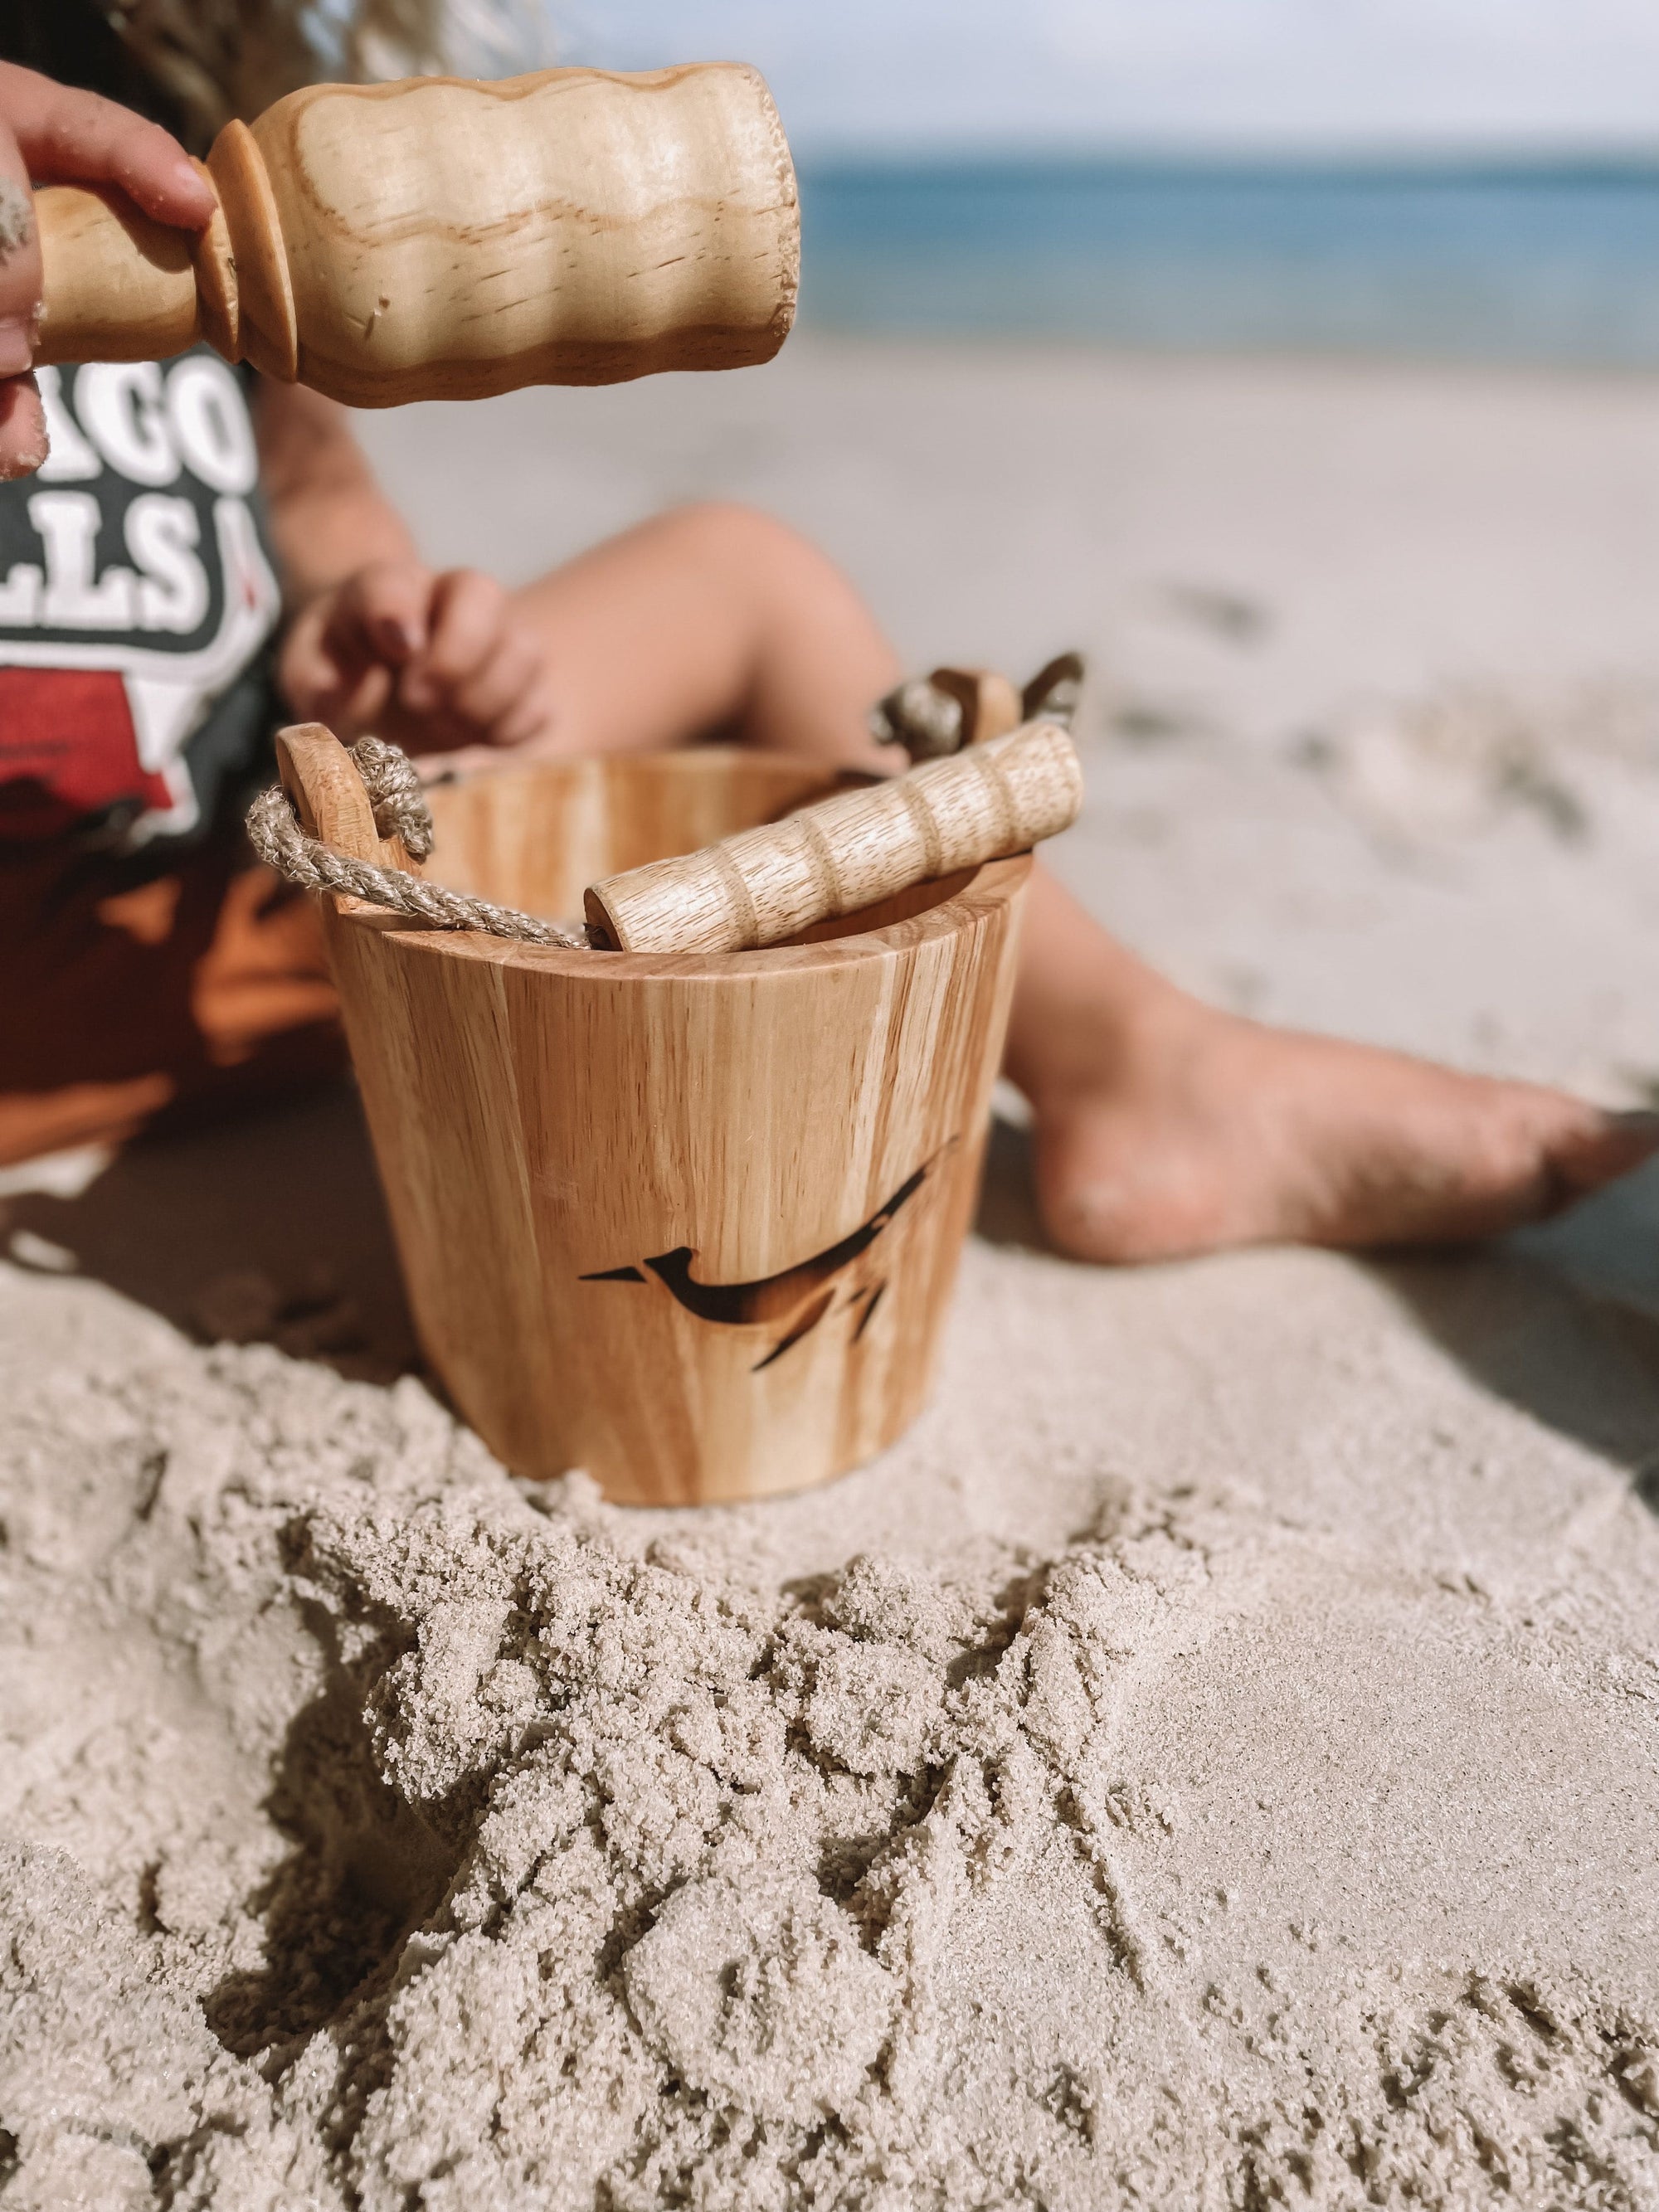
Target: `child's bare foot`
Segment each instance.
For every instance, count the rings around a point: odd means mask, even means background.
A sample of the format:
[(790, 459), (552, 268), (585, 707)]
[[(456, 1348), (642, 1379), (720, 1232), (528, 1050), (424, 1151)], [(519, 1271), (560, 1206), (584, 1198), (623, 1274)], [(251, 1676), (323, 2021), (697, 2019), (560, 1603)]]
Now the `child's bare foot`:
[[(1542, 1086), (1471, 1077), (1394, 1053), (1271, 1029), (1204, 1006), (1146, 971), (1050, 887), (1034, 902), (1035, 938), (1045, 938), (1046, 1006), (1029, 1004), (1038, 948), (1030, 939), (1011, 1041), (1011, 1071), (1033, 1104), (1038, 1197), (1046, 1228), (1057, 1247), (1077, 1257), (1114, 1262), (1150, 1261), (1254, 1243), (1286, 1242), (1351, 1247), (1455, 1242), (1489, 1235), (1555, 1212), (1659, 1152), (1659, 1115), (1609, 1114)], [(1063, 904), (1071, 957), (1053, 961)]]

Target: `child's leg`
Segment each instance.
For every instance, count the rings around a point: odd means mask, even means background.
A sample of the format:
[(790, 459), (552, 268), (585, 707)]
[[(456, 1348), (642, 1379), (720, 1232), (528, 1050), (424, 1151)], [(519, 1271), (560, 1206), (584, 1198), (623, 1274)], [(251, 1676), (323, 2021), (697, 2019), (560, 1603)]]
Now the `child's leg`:
[(1659, 1117), (1611, 1115), (1542, 1086), (1471, 1077), (1400, 1054), (1273, 1029), (1221, 1012), (1187, 996), (1108, 936), (1041, 867), (1033, 874), (1006, 1068), (1033, 1107), (1038, 1192), (1046, 1227), (1057, 1245), (1079, 1257), (1115, 1261), (1148, 1261), (1255, 1243), (1291, 1242), (1346, 1247), (1445, 1243), (1488, 1235), (1556, 1211), (1638, 1165), (1659, 1147)]
[(880, 770), (902, 764), (875, 745), (865, 722), (868, 708), (899, 678), (899, 662), (849, 582), (821, 552), (783, 526), (742, 508), (704, 505), (672, 512), (599, 545), (516, 594), (520, 608), (542, 631), (553, 676), (555, 724), (545, 747), (555, 751), (659, 749), (715, 733)]
[[(1633, 1167), (1659, 1147), (1654, 1117), (1615, 1117), (1540, 1087), (1469, 1078), (1395, 1054), (1268, 1029), (1206, 1007), (1171, 986), (1113, 939), (1039, 866), (1030, 886), (1007, 1066), (1033, 1106), (1039, 1194), (1048, 1231), (1062, 1249), (1095, 1260), (1136, 1261), (1267, 1240), (1349, 1245), (1445, 1241), (1487, 1233), (1553, 1210)], [(897, 677), (897, 660), (846, 580), (815, 550), (781, 526), (741, 510), (710, 507), (665, 516), (595, 550), (520, 595), (546, 640), (558, 696), (557, 750), (659, 748), (718, 730), (848, 764), (892, 768), (866, 732), (864, 713)]]

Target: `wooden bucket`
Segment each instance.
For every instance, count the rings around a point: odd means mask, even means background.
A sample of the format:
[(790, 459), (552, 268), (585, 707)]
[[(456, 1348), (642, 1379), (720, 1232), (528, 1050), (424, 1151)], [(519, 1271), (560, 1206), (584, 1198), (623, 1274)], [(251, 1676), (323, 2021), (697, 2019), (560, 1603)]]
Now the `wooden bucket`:
[[(1012, 984), (1018, 910), (1030, 860), (1023, 854), (931, 884), (780, 949), (725, 955), (592, 954), (428, 929), (354, 900), (323, 900), (333, 970), (416, 1325), (428, 1355), (461, 1413), (510, 1469), (534, 1479), (584, 1468), (614, 1500), (661, 1504), (739, 1499), (810, 1486), (860, 1463), (896, 1439), (924, 1404), (976, 1188)], [(505, 766), (432, 790), (435, 880), (546, 916), (578, 914), (586, 883), (769, 820), (836, 787), (821, 764), (721, 746), (667, 754)], [(336, 769), (301, 768), (301, 807), (325, 842), (390, 864), (402, 851), (375, 838), (356, 773), (341, 750)]]

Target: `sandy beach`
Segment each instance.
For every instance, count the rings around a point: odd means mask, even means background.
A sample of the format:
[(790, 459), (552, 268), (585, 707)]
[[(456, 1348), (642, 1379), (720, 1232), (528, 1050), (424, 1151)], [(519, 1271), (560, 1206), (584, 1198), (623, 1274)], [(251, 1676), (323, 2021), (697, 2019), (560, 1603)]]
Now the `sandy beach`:
[[(1281, 1250), (1125, 1273), (1077, 1268), (1036, 1249), (1017, 1100), (1006, 1101), (933, 1407), (896, 1451), (830, 1489), (754, 1508), (643, 1515), (607, 1507), (586, 1480), (515, 1484), (421, 1382), (355, 1103), (343, 1091), (115, 1161), (65, 1158), (0, 1186), (0, 2169), (6, 2208), (350, 2212), (969, 2208), (1510, 2206), (1638, 2212), (1659, 2201), (1659, 1176), (1483, 1253), (1376, 1262)], [(775, 510), (823, 541), (875, 603), (907, 657), (1030, 667), (1074, 644), (1094, 667), (1080, 732), (1091, 798), (1054, 864), (1106, 921), (1186, 983), (1237, 1009), (1646, 1103), (1659, 1097), (1658, 386), (1652, 380), (860, 344), (806, 337), (774, 369), (365, 417), (363, 437), (433, 558), (522, 578), (671, 500), (734, 496)]]

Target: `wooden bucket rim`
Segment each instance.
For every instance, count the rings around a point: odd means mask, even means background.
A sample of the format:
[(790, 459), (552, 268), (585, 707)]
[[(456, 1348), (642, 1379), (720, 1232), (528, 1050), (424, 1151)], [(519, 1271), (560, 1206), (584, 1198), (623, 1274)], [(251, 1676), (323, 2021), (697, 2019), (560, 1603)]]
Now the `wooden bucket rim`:
[[(957, 934), (1018, 894), (1030, 870), (1033, 856), (1026, 851), (939, 879), (953, 888), (920, 912), (874, 930), (858, 931), (817, 943), (737, 952), (644, 953), (577, 950), (501, 939), (483, 932), (435, 929), (363, 901), (335, 896), (331, 901), (340, 918), (384, 939), (403, 956), (428, 955), (524, 969), (594, 983), (678, 980), (741, 981), (805, 969), (824, 971), (871, 959), (890, 958), (936, 938)], [(534, 762), (507, 761), (471, 770), (434, 787), (441, 790), (483, 776), (529, 779), (550, 771), (589, 767), (598, 759), (612, 771), (705, 775), (732, 761), (799, 775), (802, 768), (823, 769), (823, 764), (802, 755), (711, 744), (671, 751), (607, 756), (586, 754)], [(879, 779), (843, 769), (835, 773), (848, 787)]]

